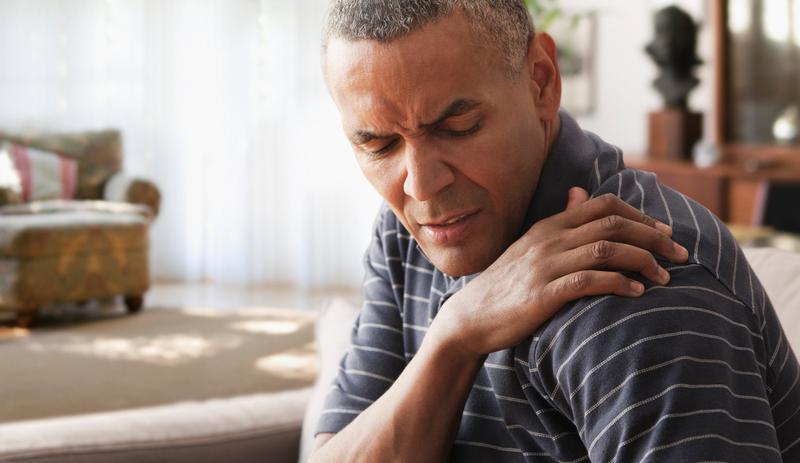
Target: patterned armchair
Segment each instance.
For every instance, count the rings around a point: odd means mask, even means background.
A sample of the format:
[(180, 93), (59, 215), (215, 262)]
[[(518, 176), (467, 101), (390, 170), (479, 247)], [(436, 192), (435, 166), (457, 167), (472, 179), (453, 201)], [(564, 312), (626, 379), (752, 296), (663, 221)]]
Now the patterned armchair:
[(77, 134), (22, 136), (0, 133), (0, 311), (15, 312), (19, 326), (32, 324), (40, 307), (52, 304), (77, 302), (122, 295), (130, 312), (142, 309), (144, 294), (149, 286), (148, 251), (148, 226), (159, 212), (160, 192), (152, 182), (131, 177), (121, 171), (123, 157), (121, 136), (118, 131), (110, 130)]

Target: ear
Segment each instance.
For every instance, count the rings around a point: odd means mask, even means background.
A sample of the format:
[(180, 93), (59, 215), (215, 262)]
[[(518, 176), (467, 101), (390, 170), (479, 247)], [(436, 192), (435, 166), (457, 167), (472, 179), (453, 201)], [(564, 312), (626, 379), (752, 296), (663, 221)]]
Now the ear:
[(533, 34), (529, 42), (526, 60), (527, 68), (527, 76), (529, 80), (529, 86), (534, 103), (541, 119), (550, 121), (557, 118), (561, 102), (562, 85), (557, 56), (557, 48), (555, 42), (548, 33), (538, 32)]

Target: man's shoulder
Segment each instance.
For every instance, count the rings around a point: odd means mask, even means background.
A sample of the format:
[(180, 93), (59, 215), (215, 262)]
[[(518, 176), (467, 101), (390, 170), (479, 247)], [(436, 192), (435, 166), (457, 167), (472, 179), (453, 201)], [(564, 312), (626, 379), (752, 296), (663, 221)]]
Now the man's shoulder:
[(703, 313), (717, 318), (723, 313), (730, 318), (742, 320), (753, 317), (756, 311), (735, 294), (704, 266), (697, 263), (690, 263), (682, 265), (670, 265), (662, 262), (672, 277), (667, 285), (658, 285), (630, 272), (629, 276), (644, 283), (646, 289), (641, 297), (625, 297), (613, 295), (586, 297), (572, 302), (563, 307), (539, 332), (540, 344), (553, 343), (566, 337), (574, 347), (588, 341), (587, 337), (598, 338), (607, 332), (639, 330), (643, 324), (646, 330), (664, 328), (663, 324), (653, 323), (653, 319), (660, 318), (659, 314), (666, 314), (669, 319), (683, 319), (687, 313)]
[(696, 263), (670, 267), (671, 281), (667, 286), (652, 285), (644, 281), (648, 288), (640, 298), (627, 298), (615, 296), (584, 298), (567, 305), (537, 332), (535, 347), (530, 351), (529, 360), (540, 373), (542, 382), (551, 393), (563, 389), (574, 391), (594, 372), (600, 375), (609, 375), (609, 380), (629, 368), (645, 368), (682, 357), (707, 353), (717, 347), (748, 353), (762, 359), (764, 354), (760, 345), (759, 322), (756, 312), (718, 280), (707, 268)]
[[(664, 377), (658, 372), (685, 375), (685, 370), (675, 370), (681, 366), (699, 371), (705, 366), (731, 368), (737, 371), (752, 371), (753, 360), (761, 366), (767, 362), (757, 319), (754, 312), (702, 265), (691, 264), (671, 268), (672, 281), (666, 286), (647, 285), (646, 293), (638, 298), (608, 296), (585, 298), (574, 302), (565, 307), (537, 331), (527, 359), (532, 370), (536, 372), (535, 386), (549, 398), (557, 408), (567, 410), (577, 394), (603, 395), (596, 391), (589, 394), (584, 388), (611, 390), (615, 384), (626, 384), (626, 378), (636, 378), (636, 388), (655, 395), (669, 385), (684, 379)], [(713, 380), (714, 374), (706, 379)]]
[[(761, 295), (762, 290), (735, 239), (721, 220), (705, 207), (687, 196), (660, 183), (655, 173), (622, 167), (616, 170), (613, 166), (617, 157), (613, 152), (603, 152), (598, 157), (599, 170), (597, 174), (598, 183), (592, 191), (595, 196), (607, 193), (616, 195), (626, 202), (648, 215), (673, 227), (673, 239), (690, 251), (689, 261), (705, 268), (731, 292), (752, 307), (756, 306)], [(608, 166), (605, 170), (601, 166)]]

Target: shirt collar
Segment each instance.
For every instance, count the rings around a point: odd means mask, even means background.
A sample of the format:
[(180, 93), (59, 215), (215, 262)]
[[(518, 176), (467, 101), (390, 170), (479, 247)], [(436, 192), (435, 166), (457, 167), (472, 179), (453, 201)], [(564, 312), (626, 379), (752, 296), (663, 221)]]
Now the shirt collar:
[(524, 224), (523, 232), (529, 230), (536, 222), (561, 212), (566, 208), (569, 189), (576, 186), (589, 190), (592, 166), (597, 154), (598, 147), (592, 138), (587, 135), (578, 125), (576, 121), (565, 111), (561, 110), (559, 114), (561, 125), (560, 131), (544, 163), (536, 190), (529, 205)]

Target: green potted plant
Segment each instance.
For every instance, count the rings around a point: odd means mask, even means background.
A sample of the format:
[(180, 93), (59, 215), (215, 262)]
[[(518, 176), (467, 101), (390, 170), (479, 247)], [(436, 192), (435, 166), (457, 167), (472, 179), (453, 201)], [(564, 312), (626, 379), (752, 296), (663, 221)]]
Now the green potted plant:
[[(535, 19), (537, 30), (547, 32), (554, 22), (565, 16), (565, 14), (558, 4), (559, 0), (525, 0), (525, 4), (533, 17)], [(573, 18), (572, 20), (577, 22), (579, 19)]]
[(525, 0), (525, 4), (533, 18), (537, 31), (550, 33), (556, 39), (558, 58), (564, 87), (569, 90), (564, 92), (563, 106), (576, 115), (582, 115), (592, 113), (594, 106), (593, 84), (592, 80), (593, 52), (586, 47), (593, 47), (594, 25), (594, 10), (586, 10), (579, 12), (565, 11), (561, 6), (559, 0)]

